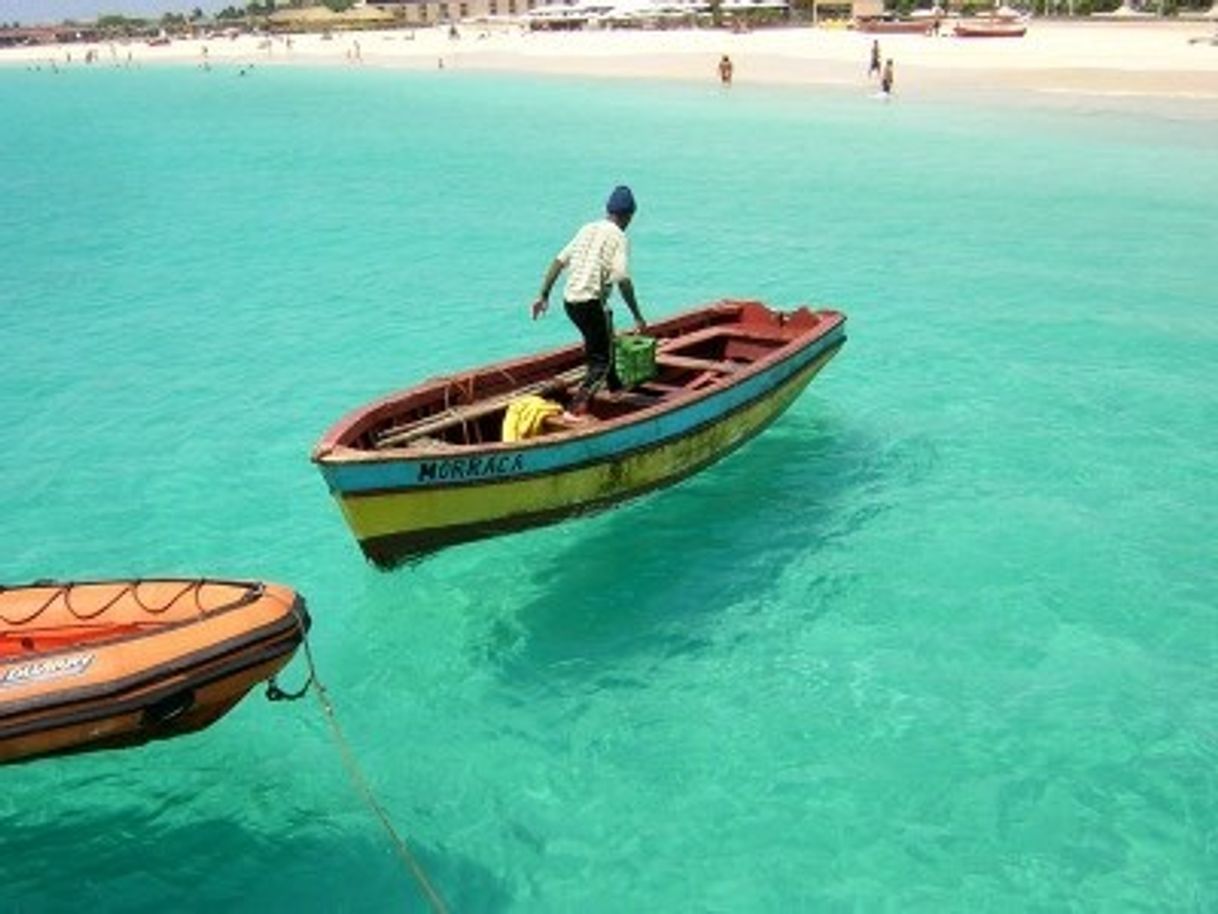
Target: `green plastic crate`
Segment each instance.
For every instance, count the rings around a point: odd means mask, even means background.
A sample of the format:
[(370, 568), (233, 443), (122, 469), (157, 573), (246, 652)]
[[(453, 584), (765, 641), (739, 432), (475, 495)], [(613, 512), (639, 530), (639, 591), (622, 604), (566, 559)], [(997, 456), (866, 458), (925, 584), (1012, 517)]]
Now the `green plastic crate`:
[(631, 388), (656, 376), (656, 364), (655, 360), (656, 346), (655, 338), (639, 335), (625, 335), (616, 338), (614, 354), (617, 374), (625, 388)]

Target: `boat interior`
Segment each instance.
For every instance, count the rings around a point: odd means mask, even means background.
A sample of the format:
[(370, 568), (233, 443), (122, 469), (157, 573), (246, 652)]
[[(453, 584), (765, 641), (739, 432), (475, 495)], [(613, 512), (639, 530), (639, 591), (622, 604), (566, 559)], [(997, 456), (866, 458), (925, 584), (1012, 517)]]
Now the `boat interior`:
[(628, 389), (616, 392), (600, 391), (590, 399), (585, 416), (575, 417), (568, 412), (584, 374), (582, 349), (567, 350), (558, 358), (523, 364), (520, 373), (491, 369), (445, 379), (424, 391), (422, 396), (401, 399), (400, 408), (386, 410), (357, 434), (349, 446), (365, 450), (403, 449), (440, 450), (502, 442), (502, 426), (510, 402), (531, 393), (562, 406), (564, 412), (545, 421), (542, 434), (556, 434), (584, 428), (590, 423), (607, 422), (678, 400), (722, 384), (742, 370), (776, 351), (795, 338), (789, 330), (770, 325), (734, 322), (708, 325), (657, 339), (654, 376)]
[(29, 655), (83, 647), (92, 644), (104, 643), (166, 627), (168, 623), (155, 621), (151, 622), (135, 622), (80, 624), (71, 627), (61, 626), (23, 629), (19, 631), (0, 630), (0, 662)]

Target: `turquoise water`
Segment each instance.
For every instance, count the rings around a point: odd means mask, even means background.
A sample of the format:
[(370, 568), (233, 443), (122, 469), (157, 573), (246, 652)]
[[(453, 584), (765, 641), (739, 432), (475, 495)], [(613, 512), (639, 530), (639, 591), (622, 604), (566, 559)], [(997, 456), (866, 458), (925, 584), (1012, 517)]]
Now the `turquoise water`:
[[(1071, 99), (1044, 110), (1010, 100), (873, 102), (860, 94), (465, 75), (259, 69), (249, 77), (187, 69), (0, 73), (0, 340), (3, 346), (0, 578), (201, 574), (284, 580), (309, 598), (318, 667), (367, 779), (454, 911), (1218, 911), (1218, 318), (1215, 311), (1218, 117)], [(306, 456), (316, 437), (349, 407), (426, 376), (573, 339), (560, 314), (531, 325), (525, 311), (549, 257), (623, 179), (642, 201), (632, 233), (642, 307), (653, 317), (726, 295), (834, 305), (850, 314), (850, 342), (784, 418), (732, 458), (676, 488), (592, 519), (458, 548), (389, 575), (365, 566)], [(424, 902), (348, 778), (317, 704), (271, 705), (255, 693), (209, 732), (139, 749), (0, 769), (4, 911), (425, 911)]]

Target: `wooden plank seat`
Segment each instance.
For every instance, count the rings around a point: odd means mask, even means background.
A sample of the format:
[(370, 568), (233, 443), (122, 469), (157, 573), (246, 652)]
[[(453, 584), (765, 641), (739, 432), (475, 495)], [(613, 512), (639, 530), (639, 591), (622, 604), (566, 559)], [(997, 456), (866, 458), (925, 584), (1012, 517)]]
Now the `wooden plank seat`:
[(690, 333), (659, 341), (658, 353), (672, 352), (710, 340), (726, 337), (748, 341), (779, 342), (787, 342), (790, 338), (789, 334), (778, 328), (754, 327), (745, 327), (733, 324), (723, 324), (707, 327)]
[(729, 374), (735, 372), (739, 366), (734, 362), (718, 361), (682, 356), (665, 353), (656, 353), (656, 364), (662, 367), (668, 367), (698, 371), (713, 371), (722, 374)]
[(716, 371), (710, 370), (704, 371), (693, 379), (688, 386), (688, 390), (692, 391), (696, 391), (713, 384), (721, 378), (722, 374)]
[(687, 390), (687, 386), (669, 384), (654, 380), (648, 380), (637, 385), (634, 389), (641, 392), (658, 396), (666, 396), (681, 393)]
[(594, 400), (602, 400), (608, 403), (628, 406), (638, 409), (643, 409), (653, 406), (661, 400), (661, 396), (639, 391), (637, 388), (630, 390), (624, 390), (613, 392), (601, 391), (594, 395)]

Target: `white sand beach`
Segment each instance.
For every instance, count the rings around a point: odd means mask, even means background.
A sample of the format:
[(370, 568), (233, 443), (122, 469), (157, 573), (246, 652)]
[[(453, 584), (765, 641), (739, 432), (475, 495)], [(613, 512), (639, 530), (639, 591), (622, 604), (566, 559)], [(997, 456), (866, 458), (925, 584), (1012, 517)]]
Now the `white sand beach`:
[[(723, 30), (528, 32), (518, 26), (460, 25), (458, 40), (448, 36), (447, 27), (339, 33), (328, 39), (316, 34), (183, 40), (156, 47), (143, 42), (93, 45), (96, 66), (170, 63), (232, 67), (297, 65), (495, 71), (616, 78), (716, 81), (716, 64), (722, 54), (730, 55), (735, 65), (735, 85), (782, 85), (865, 86), (868, 54), (873, 38), (880, 41), (883, 55), (895, 61), (897, 94), (909, 96), (938, 91), (973, 92), (1000, 89), (1160, 98), (1171, 97), (1218, 103), (1218, 26), (1212, 21), (1033, 21), (1024, 38), (960, 38), (949, 35), (869, 35), (842, 28), (786, 27), (737, 34)], [(0, 66), (84, 66), (88, 44), (0, 49)]]

